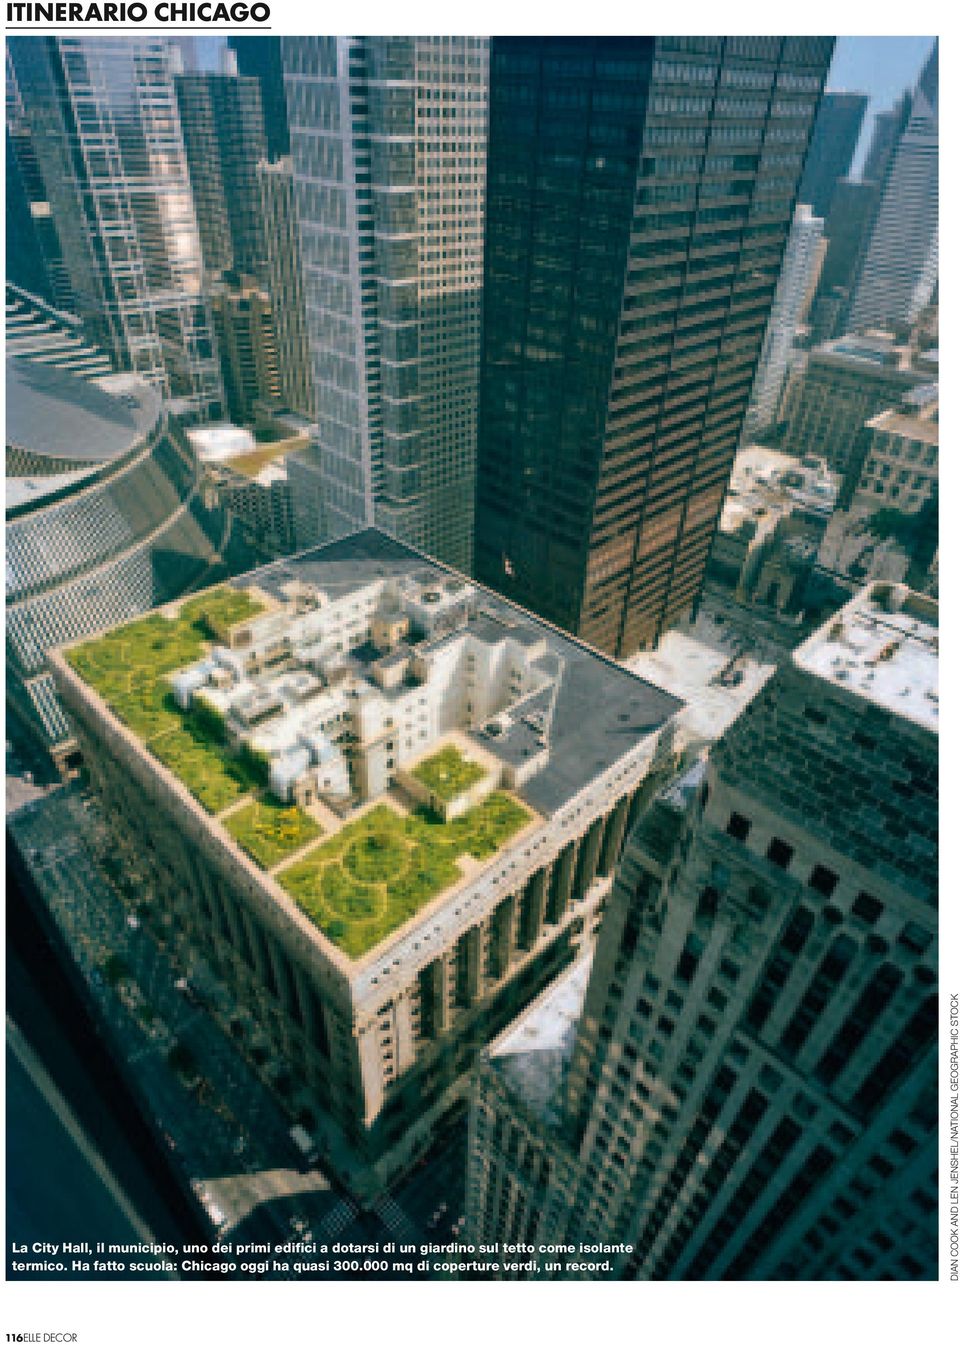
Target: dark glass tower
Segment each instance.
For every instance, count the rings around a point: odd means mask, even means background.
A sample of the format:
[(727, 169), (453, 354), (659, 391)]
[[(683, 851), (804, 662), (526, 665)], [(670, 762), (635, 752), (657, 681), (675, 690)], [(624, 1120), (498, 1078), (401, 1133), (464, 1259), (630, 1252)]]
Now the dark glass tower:
[(837, 182), (848, 174), (860, 135), (868, 100), (865, 93), (828, 92), (823, 97), (814, 127), (805, 169), (799, 191), (799, 200), (810, 205), (817, 217), (826, 218), (831, 206)]
[(266, 257), (256, 164), (266, 157), (267, 149), (259, 80), (231, 73), (179, 74), (176, 79), (177, 98), (205, 266), (210, 275), (230, 270), (261, 279), (265, 272)]
[(494, 41), (492, 50), (475, 572), (479, 579), (611, 653), (626, 655), (653, 644), (668, 626), (691, 611), (700, 593), (706, 560), (744, 418), (821, 90), (832, 52), (831, 38), (511, 38)]
[(861, 254), (876, 215), (880, 197), (878, 185), (874, 181), (843, 179), (836, 184), (829, 214), (825, 223), (825, 234), (828, 240), (828, 247), (811, 316), (812, 340), (815, 345), (840, 335), (849, 303), (851, 288)]
[(280, 43), (280, 38), (268, 37), (231, 36), (227, 38), (228, 45), (236, 54), (238, 74), (258, 77), (260, 84), (269, 160), (273, 161), (290, 153), (290, 145)]

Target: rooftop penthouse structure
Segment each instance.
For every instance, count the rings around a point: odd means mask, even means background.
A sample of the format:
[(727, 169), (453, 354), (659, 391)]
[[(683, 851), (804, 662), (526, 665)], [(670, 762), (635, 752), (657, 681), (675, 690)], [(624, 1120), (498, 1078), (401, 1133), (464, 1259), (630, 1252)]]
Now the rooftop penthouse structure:
[(200, 951), (231, 985), (269, 1045), (271, 1069), (283, 1066), (298, 1102), (320, 1112), (317, 1128), (337, 1168), (362, 1196), (376, 1191), (429, 1142), (432, 1124), (458, 1096), (473, 1056), (579, 953), (607, 890), (625, 833), (642, 807), (651, 768), (670, 756), (671, 720), (682, 703), (562, 633), (373, 529), (265, 568), (56, 655), (56, 675), (91, 769), (143, 865), (152, 866), (185, 964)]

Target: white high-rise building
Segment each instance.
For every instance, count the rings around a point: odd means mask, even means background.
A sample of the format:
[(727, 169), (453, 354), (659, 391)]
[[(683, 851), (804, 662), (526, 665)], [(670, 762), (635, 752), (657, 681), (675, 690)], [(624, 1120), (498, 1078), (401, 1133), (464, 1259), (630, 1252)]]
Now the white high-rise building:
[(83, 37), (11, 38), (9, 44), (38, 165), (46, 187), (69, 281), (89, 337), (110, 351), (117, 364), (160, 388), (171, 410), (192, 419), (217, 418), (222, 412), (222, 388), (208, 300), (204, 286), (199, 236), (174, 85), (174, 60), (168, 42), (150, 37), (124, 35), (114, 38)]
[(316, 392), (317, 432), (312, 453), (324, 488), (325, 517), (316, 519), (315, 540), (336, 537), (371, 523), (467, 571), (471, 568), (485, 187), (488, 45), (485, 39), (463, 37), (283, 38), (283, 52), (312, 375)]
[(809, 309), (825, 256), (824, 221), (813, 214), (810, 206), (800, 203), (796, 209), (755, 379), (751, 403), (747, 417), (747, 431), (765, 428), (773, 421), (787, 373), (796, 331)]
[(909, 120), (896, 149), (873, 230), (855, 288), (848, 326), (852, 330), (892, 323), (911, 324), (931, 298), (938, 276), (938, 105), (935, 48), (914, 95)]

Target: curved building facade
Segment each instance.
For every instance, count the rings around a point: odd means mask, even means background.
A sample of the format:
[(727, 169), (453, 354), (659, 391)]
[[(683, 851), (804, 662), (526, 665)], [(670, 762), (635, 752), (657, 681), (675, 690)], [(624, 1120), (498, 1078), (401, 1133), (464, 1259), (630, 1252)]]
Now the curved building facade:
[(91, 384), (73, 375), (26, 360), (7, 360), (6, 503), (7, 706), (63, 761), (74, 751), (71, 728), (56, 698), (46, 661), (48, 649), (141, 613), (231, 572), (232, 544), (227, 516), (203, 504), (200, 466), (184, 434), (163, 410), (157, 390), (126, 374)]

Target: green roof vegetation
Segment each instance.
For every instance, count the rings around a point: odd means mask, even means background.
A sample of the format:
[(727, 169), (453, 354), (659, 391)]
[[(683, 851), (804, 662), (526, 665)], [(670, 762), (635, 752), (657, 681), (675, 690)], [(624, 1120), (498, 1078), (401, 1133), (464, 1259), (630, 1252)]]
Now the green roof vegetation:
[(201, 658), (208, 649), (208, 621), (228, 626), (257, 613), (263, 606), (248, 594), (222, 586), (185, 601), (175, 619), (153, 613), (67, 651), (66, 661), (102, 698), (122, 722), (143, 741), (154, 756), (169, 768), (209, 812), (216, 813), (248, 793), (260, 782), (250, 762), (232, 757), (218, 735), (217, 726), (208, 714), (180, 711), (166, 682), (167, 675)]
[(253, 791), (259, 785), (243, 758), (231, 754), (228, 748), (211, 736), (207, 728), (190, 714), (180, 712), (180, 726), (149, 739), (146, 744), (151, 753), (175, 775), (208, 812), (215, 815)]
[(505, 793), (495, 792), (453, 821), (444, 823), (423, 812), (403, 817), (383, 803), (376, 806), (277, 875), (277, 881), (326, 936), (351, 957), (361, 957), (418, 912), (425, 905), (462, 876), (457, 860), (467, 853), (479, 861), (490, 858), (531, 819), (524, 805)]
[(448, 803), (461, 795), (487, 775), (488, 770), (476, 763), (466, 760), (454, 745), (450, 744), (419, 763), (411, 772), (412, 776), (427, 788), (442, 802)]
[(263, 612), (263, 604), (246, 590), (235, 589), (225, 585), (202, 593), (181, 604), (180, 619), (188, 621), (196, 627), (212, 633), (217, 629), (227, 629)]
[(244, 850), (264, 869), (269, 869), (322, 835), (322, 827), (300, 807), (280, 803), (269, 797), (244, 806), (222, 819), (223, 825)]

